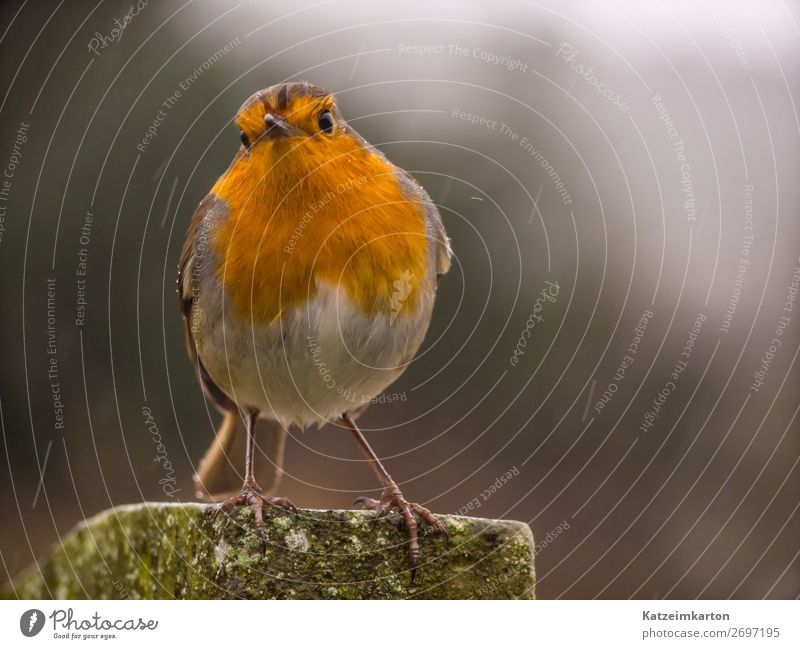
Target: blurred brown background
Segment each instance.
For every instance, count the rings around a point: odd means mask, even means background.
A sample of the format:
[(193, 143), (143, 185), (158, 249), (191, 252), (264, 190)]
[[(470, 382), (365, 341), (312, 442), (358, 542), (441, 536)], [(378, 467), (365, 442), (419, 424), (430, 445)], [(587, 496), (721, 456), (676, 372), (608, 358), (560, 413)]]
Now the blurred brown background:
[[(299, 77), (333, 89), (350, 123), (399, 165), (413, 172), (439, 205), (458, 258), (443, 284), (425, 352), (390, 390), (405, 399), (373, 406), (363, 420), (369, 438), (409, 497), (440, 511), (527, 520), (538, 542), (538, 596), (577, 598), (797, 597), (800, 593), (800, 478), (797, 409), (800, 305), (792, 299), (800, 279), (798, 207), (800, 16), (796, 3), (586, 2), (399, 3), (156, 2), (48, 3), (4, 3), (1, 10), (0, 265), (2, 312), (0, 551), (3, 577), (23, 569), (80, 519), (112, 505), (149, 499), (192, 500), (192, 470), (212, 437), (218, 415), (205, 403), (185, 354), (174, 292), (177, 257), (190, 214), (238, 148), (238, 132), (229, 120), (252, 91)], [(304, 507), (347, 507), (357, 494), (374, 493), (375, 481), (346, 432), (331, 428), (294, 434), (287, 449), (287, 477), (282, 493)], [(670, 378), (690, 337), (697, 337), (677, 381)], [(635, 355), (628, 352), (641, 317), (651, 311)], [(558, 283), (557, 296), (534, 305), (547, 282)], [(150, 408), (162, 446), (145, 423), (144, 408)], [(648, 410), (659, 413), (651, 427), (644, 424)], [(611, 384), (614, 395), (596, 409)]]

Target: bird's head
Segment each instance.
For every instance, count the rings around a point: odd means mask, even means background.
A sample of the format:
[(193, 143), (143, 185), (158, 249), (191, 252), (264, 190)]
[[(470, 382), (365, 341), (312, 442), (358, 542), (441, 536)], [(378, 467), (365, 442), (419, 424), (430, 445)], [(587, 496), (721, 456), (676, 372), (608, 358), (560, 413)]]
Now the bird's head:
[(301, 145), (311, 145), (315, 148), (333, 148), (343, 140), (353, 141), (357, 136), (347, 126), (337, 107), (335, 97), (328, 91), (318, 86), (304, 82), (293, 82), (273, 86), (254, 94), (246, 101), (237, 114), (235, 121), (241, 132), (242, 152), (257, 155), (260, 149), (286, 148), (284, 152)]

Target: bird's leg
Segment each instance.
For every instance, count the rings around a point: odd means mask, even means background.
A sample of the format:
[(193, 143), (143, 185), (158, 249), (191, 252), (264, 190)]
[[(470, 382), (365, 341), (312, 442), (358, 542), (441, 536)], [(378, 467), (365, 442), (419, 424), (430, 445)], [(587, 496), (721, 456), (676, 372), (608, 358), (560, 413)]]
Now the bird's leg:
[(383, 488), (382, 494), (379, 501), (365, 496), (354, 501), (364, 508), (376, 511), (376, 520), (388, 514), (394, 508), (401, 513), (407, 529), (409, 538), (409, 555), (411, 567), (411, 582), (413, 583), (418, 563), (420, 551), (418, 537), (418, 525), (412, 513), (417, 514), (437, 532), (447, 535), (446, 529), (443, 523), (438, 519), (426, 508), (419, 504), (407, 501), (398, 487), (380, 461), (349, 413), (343, 413), (342, 418), (343, 422), (353, 435), (356, 441), (366, 456), (371, 467), (378, 477)]
[(246, 445), (246, 471), (241, 493), (224, 501), (217, 512), (226, 512), (236, 506), (248, 505), (253, 512), (255, 520), (255, 530), (258, 537), (263, 541), (264, 537), (265, 524), (263, 514), (264, 505), (270, 505), (293, 511), (296, 516), (297, 510), (293, 503), (286, 498), (265, 496), (261, 487), (257, 484), (254, 474), (255, 430), (258, 411), (252, 410), (246, 413), (247, 440)]

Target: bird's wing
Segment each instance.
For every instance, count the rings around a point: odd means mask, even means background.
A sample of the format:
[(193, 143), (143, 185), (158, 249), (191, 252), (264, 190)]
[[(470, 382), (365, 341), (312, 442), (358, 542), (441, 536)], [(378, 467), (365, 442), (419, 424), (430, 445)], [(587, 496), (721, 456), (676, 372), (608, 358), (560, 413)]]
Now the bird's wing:
[(449, 238), (446, 233), (439, 211), (423, 187), (407, 172), (397, 167), (396, 176), (402, 190), (410, 200), (422, 203), (425, 211), (426, 231), (432, 250), (434, 265), (436, 272), (437, 280), (449, 271), (451, 263), (452, 251)]
[(235, 404), (212, 380), (198, 355), (191, 325), (192, 310), (195, 294), (194, 282), (199, 281), (195, 274), (198, 257), (208, 255), (207, 227), (210, 220), (221, 217), (223, 212), (228, 213), (224, 202), (212, 194), (208, 194), (200, 203), (191, 220), (180, 256), (177, 280), (177, 291), (179, 306), (184, 322), (184, 329), (187, 352), (196, 367), (201, 384), (207, 396), (223, 411), (235, 410)]

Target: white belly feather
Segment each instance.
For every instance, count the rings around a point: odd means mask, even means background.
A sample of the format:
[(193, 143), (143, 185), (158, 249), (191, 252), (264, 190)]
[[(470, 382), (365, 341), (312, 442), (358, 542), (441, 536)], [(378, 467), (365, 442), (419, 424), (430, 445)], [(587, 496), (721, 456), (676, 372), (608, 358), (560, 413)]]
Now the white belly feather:
[(214, 382), (242, 408), (258, 408), (262, 417), (274, 419), (287, 426), (291, 424), (307, 426), (337, 419), (342, 413), (359, 408), (381, 393), (403, 372), (422, 342), (429, 322), (433, 301), (432, 291), (423, 290), (418, 297), (416, 313), (391, 319), (390, 314), (366, 316), (343, 291), (326, 284), (318, 284), (316, 295), (311, 301), (283, 315), (280, 320), (266, 327), (243, 321), (224, 307), (218, 283), (215, 290), (205, 290), (199, 304), (196, 341), (200, 358)]

